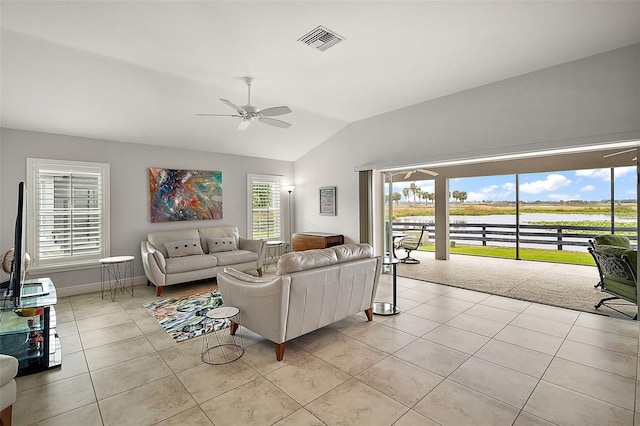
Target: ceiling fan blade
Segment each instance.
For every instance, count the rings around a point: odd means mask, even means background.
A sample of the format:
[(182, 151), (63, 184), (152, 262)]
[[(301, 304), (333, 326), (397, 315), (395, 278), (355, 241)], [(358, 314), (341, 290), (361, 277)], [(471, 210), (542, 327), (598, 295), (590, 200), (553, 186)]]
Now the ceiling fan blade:
[(246, 112), (244, 109), (236, 105), (230, 101), (229, 100), (220, 98), (221, 101), (238, 112), (240, 115), (244, 115)]
[(440, 175), (437, 172), (426, 169), (419, 169), (418, 171), (425, 174), (432, 176), (435, 176), (433, 177)]
[(248, 128), (251, 123), (251, 120), (249, 119), (244, 119), (242, 120), (241, 120), (237, 127), (237, 130), (244, 130)]
[(238, 117), (242, 118), (243, 117), (239, 115), (223, 114), (205, 113), (196, 113), (196, 115), (201, 116), (212, 116), (231, 117)]
[(605, 155), (601, 158), (608, 158), (610, 157), (619, 155), (635, 151), (636, 149), (637, 148), (632, 148), (630, 149), (629, 149), (613, 153)]
[(404, 177), (404, 180), (409, 179), (409, 178), (413, 173), (413, 171), (409, 171), (409, 173), (408, 171)]
[(269, 117), (282, 115), (287, 114), (292, 112), (290, 108), (286, 106), (280, 106), (276, 107), (273, 107), (264, 109), (259, 111), (259, 113), (266, 117)]
[(292, 125), (291, 124), (283, 121), (271, 118), (262, 117), (258, 119), (260, 120), (259, 121), (265, 124), (281, 128), (288, 128)]

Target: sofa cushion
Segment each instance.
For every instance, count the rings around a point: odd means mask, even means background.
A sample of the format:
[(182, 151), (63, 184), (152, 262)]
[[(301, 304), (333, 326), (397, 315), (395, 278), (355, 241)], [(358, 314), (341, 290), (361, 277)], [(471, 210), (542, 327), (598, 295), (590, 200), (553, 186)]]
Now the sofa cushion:
[(627, 248), (631, 248), (630, 241), (628, 237), (619, 235), (609, 234), (605, 234), (603, 235), (599, 235), (595, 237), (595, 241), (597, 246), (603, 245), (612, 246), (622, 247)]
[(235, 250), (229, 251), (219, 252), (209, 255), (217, 258), (217, 263), (219, 266), (230, 265), (235, 265), (247, 262), (252, 262), (258, 260), (258, 254), (254, 252), (246, 250)]
[(345, 244), (336, 246), (329, 248), (335, 252), (339, 263), (341, 263), (360, 259), (373, 257), (373, 249), (371, 245), (364, 243), (357, 243), (353, 244)]
[(171, 258), (167, 259), (166, 264), (166, 270), (167, 274), (187, 272), (212, 268), (218, 265), (218, 259), (214, 256), (202, 254), (200, 255), (195, 255)]
[(196, 232), (197, 232), (200, 238), (203, 249), (208, 253), (210, 252), (207, 243), (207, 239), (212, 238), (218, 238), (233, 237), (237, 247), (238, 246), (239, 234), (237, 227), (233, 226), (215, 226), (213, 227), (208, 227), (198, 228)]
[(330, 248), (326, 249), (317, 249), (287, 253), (282, 255), (278, 261), (276, 274), (281, 275), (305, 270), (318, 268), (331, 265), (338, 263), (338, 259), (335, 251)]
[(199, 238), (192, 240), (184, 240), (168, 242), (164, 243), (169, 258), (188, 256), (195, 255), (200, 255), (204, 254), (201, 247)]
[(164, 257), (168, 257), (168, 253), (164, 243), (168, 242), (184, 240), (193, 240), (199, 238), (198, 229), (183, 229), (185, 230), (164, 231), (152, 232), (148, 234), (148, 240), (156, 249), (162, 253)]
[(611, 254), (619, 256), (623, 255), (627, 255), (630, 260), (632, 265), (637, 265), (637, 251), (635, 250), (619, 246), (611, 245), (598, 245), (597, 251), (598, 250)]
[(233, 237), (225, 237), (223, 238), (207, 238), (206, 240), (208, 249), (208, 253), (214, 253), (226, 251), (237, 250), (237, 246), (236, 242)]

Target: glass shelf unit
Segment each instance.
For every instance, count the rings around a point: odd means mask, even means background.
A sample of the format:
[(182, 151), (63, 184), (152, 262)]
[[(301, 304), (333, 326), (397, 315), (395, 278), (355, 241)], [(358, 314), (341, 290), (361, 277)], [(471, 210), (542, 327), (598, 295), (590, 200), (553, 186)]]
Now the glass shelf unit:
[(15, 308), (11, 305), (3, 305), (0, 309), (0, 352), (16, 357), (19, 362), (18, 376), (24, 375), (60, 366), (62, 361), (60, 341), (56, 332), (56, 319), (55, 306), (57, 299), (54, 285), (49, 278), (42, 278), (35, 280), (25, 280), (25, 285), (41, 283), (46, 290), (46, 294), (36, 296), (24, 297), (19, 307)]

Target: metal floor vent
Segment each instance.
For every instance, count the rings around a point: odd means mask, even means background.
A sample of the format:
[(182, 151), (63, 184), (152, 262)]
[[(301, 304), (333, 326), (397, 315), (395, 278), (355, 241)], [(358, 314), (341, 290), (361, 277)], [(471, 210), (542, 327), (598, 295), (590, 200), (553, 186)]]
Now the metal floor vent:
[(340, 42), (345, 39), (325, 27), (319, 26), (299, 39), (297, 40), (306, 44), (311, 47), (315, 48), (321, 51), (324, 51)]

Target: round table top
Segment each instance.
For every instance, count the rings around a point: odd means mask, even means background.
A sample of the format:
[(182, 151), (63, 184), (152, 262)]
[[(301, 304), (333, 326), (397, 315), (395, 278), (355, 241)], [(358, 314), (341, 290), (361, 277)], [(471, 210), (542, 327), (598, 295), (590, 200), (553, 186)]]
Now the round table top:
[(388, 265), (396, 264), (400, 263), (400, 260), (396, 258), (392, 257), (383, 257), (383, 264)]
[(102, 264), (122, 263), (132, 261), (136, 258), (133, 256), (115, 256), (113, 257), (103, 258), (98, 261)]
[(239, 314), (239, 309), (235, 307), (227, 307), (223, 306), (223, 307), (216, 308), (208, 311), (205, 317), (212, 319), (226, 319), (234, 316)]

